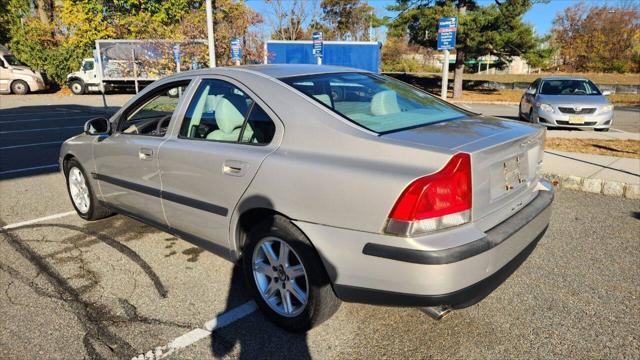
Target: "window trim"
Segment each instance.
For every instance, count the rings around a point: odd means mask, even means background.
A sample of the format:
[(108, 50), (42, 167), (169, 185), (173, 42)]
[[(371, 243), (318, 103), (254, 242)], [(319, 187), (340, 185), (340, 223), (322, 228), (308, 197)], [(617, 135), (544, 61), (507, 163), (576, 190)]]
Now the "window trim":
[(142, 96), (124, 110), (120, 115), (117, 120), (114, 134), (130, 136), (140, 136), (163, 139), (169, 135), (174, 115), (176, 115), (181, 106), (182, 99), (178, 98), (178, 103), (171, 115), (171, 119), (167, 128), (167, 132), (162, 136), (143, 134), (124, 133), (123, 130), (124, 125), (127, 121), (127, 117), (135, 111), (140, 109), (140, 106), (143, 106), (159, 96), (157, 92), (166, 91), (177, 86), (182, 86), (179, 84), (184, 84), (185, 90), (182, 95), (185, 95), (193, 79), (191, 78), (177, 80), (161, 85), (150, 91), (149, 93)]
[[(230, 81), (218, 78), (201, 78), (197, 85), (189, 102), (186, 107), (185, 112), (182, 116), (182, 119), (177, 129), (177, 139), (188, 140), (192, 140), (205, 142), (231, 144), (246, 145), (265, 147), (272, 144), (275, 137), (275, 133), (271, 140), (267, 143), (249, 143), (241, 141), (245, 129), (250, 115), (257, 102), (253, 96), (251, 96), (249, 92)], [(220, 81), (229, 84), (243, 92), (248, 98), (252, 100), (252, 104), (243, 115), (244, 117), (243, 124), (238, 139), (235, 141), (229, 141), (183, 136), (180, 132), (182, 125), (186, 119), (186, 115), (197, 93), (206, 81)], [(272, 116), (265, 111), (269, 117), (272, 123), (276, 126)]]

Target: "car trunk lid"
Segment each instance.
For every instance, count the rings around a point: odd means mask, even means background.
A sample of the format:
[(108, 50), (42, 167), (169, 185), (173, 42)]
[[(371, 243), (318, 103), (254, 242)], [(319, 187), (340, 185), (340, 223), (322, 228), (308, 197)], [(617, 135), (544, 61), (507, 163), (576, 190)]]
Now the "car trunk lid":
[(433, 124), (383, 135), (386, 138), (444, 150), (452, 154), (463, 152), (471, 154), (473, 199), (472, 200), (472, 220), (483, 230), (487, 230), (503, 221), (532, 200), (536, 193), (536, 187), (539, 181), (544, 143), (544, 128), (502, 119), (478, 116)]

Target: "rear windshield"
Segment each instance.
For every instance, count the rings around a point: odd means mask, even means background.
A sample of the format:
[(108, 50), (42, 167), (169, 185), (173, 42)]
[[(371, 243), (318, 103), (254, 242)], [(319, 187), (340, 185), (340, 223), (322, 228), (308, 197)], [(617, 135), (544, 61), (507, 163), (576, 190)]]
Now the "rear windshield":
[(349, 73), (320, 74), (281, 79), (286, 83), (292, 86), (350, 121), (379, 134), (401, 130), (464, 117), (466, 113), (406, 84), (396, 80), (371, 74), (354, 72)]
[(601, 94), (597, 87), (589, 80), (543, 80), (541, 84), (540, 94), (545, 95), (601, 95)]

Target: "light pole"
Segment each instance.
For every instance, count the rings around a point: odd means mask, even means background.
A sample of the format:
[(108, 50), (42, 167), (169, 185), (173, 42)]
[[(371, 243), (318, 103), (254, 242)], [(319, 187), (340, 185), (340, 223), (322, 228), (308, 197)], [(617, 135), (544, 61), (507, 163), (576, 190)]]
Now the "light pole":
[(215, 45), (213, 23), (212, 0), (206, 0), (207, 29), (208, 35), (209, 64), (209, 67), (213, 68), (216, 67), (215, 49)]

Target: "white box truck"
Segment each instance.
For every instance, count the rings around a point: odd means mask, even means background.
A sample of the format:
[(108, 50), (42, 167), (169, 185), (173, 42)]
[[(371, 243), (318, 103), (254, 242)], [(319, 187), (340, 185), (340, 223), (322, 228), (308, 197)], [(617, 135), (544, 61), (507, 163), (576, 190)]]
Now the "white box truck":
[(152, 82), (181, 70), (188, 70), (204, 67), (207, 62), (207, 49), (205, 40), (185, 41), (159, 40), (97, 40), (93, 58), (87, 58), (83, 59), (80, 70), (69, 74), (67, 78), (67, 84), (73, 93), (78, 95), (90, 92), (120, 90), (137, 91)]

